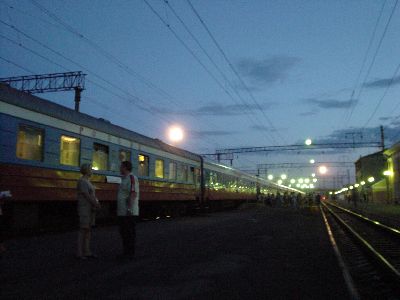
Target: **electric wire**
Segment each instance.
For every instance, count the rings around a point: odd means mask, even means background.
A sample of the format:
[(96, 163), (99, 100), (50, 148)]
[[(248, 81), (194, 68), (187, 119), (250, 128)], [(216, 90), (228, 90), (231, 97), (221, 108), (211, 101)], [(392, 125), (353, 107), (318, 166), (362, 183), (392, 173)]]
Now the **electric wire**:
[(198, 12), (191, 2), (190, 0), (187, 0), (187, 2), (194, 13), (206, 31), (217, 48), (225, 60), (232, 71), (236, 76), (256, 106), (261, 112), (273, 131), (277, 133), (281, 140), (285, 141), (284, 137), (281, 135), (263, 109), (258, 102), (249, 88), (245, 82), (242, 77), (235, 68), (223, 49), (222, 48)]
[[(224, 86), (220, 81), (199, 58), (193, 51), (185, 42), (168, 23), (162, 17), (147, 0), (143, 0), (145, 3), (156, 17), (161, 21), (179, 42), (189, 53), (195, 60), (206, 72), (216, 83), (229, 98), (233, 101), (238, 104), (238, 103), (232, 95)], [(253, 121), (250, 117), (249, 118), (250, 121)]]
[(381, 48), (382, 44), (387, 32), (393, 16), (396, 10), (398, 4), (398, 0), (396, 0), (394, 5), (393, 6), (390, 14), (378, 43), (377, 47), (375, 51), (371, 62), (369, 66), (366, 74), (364, 78), (363, 82), (360, 87), (360, 89), (356, 98), (359, 101), (353, 106), (353, 110), (354, 110), (360, 100), (363, 91), (370, 74), (371, 71), (375, 63), (378, 54)]
[[(237, 96), (250, 113), (251, 113), (252, 109), (250, 107), (242, 97), (230, 80), (227, 77), (208, 52), (203, 46), (197, 38), (176, 11), (170, 3), (166, 0), (160, 0), (165, 3), (184, 28), (202, 51), (204, 53), (211, 63), (222, 77), (232, 90)], [(257, 115), (254, 116), (257, 117)], [(273, 138), (272, 135), (271, 138)]]
[[(381, 18), (383, 14), (384, 8), (387, 2), (387, 0), (385, 0), (382, 4), (382, 5), (375, 23), (373, 31), (371, 37), (370, 37), (368, 45), (362, 61), (361, 67), (358, 73), (351, 95), (350, 100), (354, 99), (355, 92), (358, 86), (361, 75), (365, 67), (370, 50), (375, 39), (375, 37)], [(354, 109), (355, 105), (352, 106), (348, 108), (350, 108), (350, 113), (351, 114), (347, 115), (346, 121), (346, 125), (350, 120), (354, 111)]]

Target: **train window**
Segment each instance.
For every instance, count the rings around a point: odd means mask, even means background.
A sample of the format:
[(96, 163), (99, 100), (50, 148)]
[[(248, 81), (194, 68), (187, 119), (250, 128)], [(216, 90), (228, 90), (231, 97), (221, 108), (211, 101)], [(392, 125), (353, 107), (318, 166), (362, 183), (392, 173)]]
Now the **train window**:
[(183, 174), (182, 178), (183, 176), (182, 181), (183, 181), (187, 182), (188, 180), (188, 167), (187, 165), (183, 165)]
[(138, 157), (139, 166), (138, 171), (138, 175), (141, 176), (149, 176), (149, 157), (141, 154), (139, 154)]
[(164, 161), (160, 159), (156, 159), (155, 162), (155, 177), (160, 178), (164, 178)]
[(44, 135), (43, 130), (29, 126), (21, 125), (19, 128), (17, 139), (16, 156), (21, 159), (41, 161), (43, 160), (43, 139)]
[(170, 162), (169, 165), (169, 180), (176, 180), (177, 178), (177, 164), (174, 162)]
[(119, 152), (119, 158), (120, 162), (127, 161), (131, 161), (131, 153), (130, 151), (121, 149)]
[(80, 139), (73, 137), (61, 135), (60, 148), (60, 164), (64, 165), (75, 166), (79, 166), (80, 146)]
[(95, 170), (106, 170), (108, 169), (108, 165), (109, 147), (105, 145), (94, 143), (93, 149), (92, 164), (92, 168)]
[(193, 183), (194, 181), (194, 167), (190, 167), (189, 170), (188, 177), (188, 181), (189, 183)]

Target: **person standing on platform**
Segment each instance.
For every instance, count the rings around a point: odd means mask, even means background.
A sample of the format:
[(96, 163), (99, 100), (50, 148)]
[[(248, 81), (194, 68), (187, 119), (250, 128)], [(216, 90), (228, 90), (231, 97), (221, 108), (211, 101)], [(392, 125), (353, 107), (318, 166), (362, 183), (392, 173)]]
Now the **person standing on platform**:
[(0, 259), (2, 256), (6, 251), (6, 249), (4, 245), (5, 225), (5, 223), (3, 219), (3, 215), (2, 206), (4, 199), (7, 198), (11, 197), (11, 193), (8, 191), (4, 191), (0, 192)]
[(91, 164), (82, 164), (80, 170), (82, 177), (78, 180), (77, 185), (78, 212), (79, 218), (79, 230), (78, 241), (77, 258), (83, 260), (89, 258), (97, 258), (97, 256), (93, 254), (90, 249), (91, 229), (92, 225), (94, 225), (95, 211), (100, 208), (99, 202), (95, 195), (95, 189), (89, 179), (92, 174), (92, 168)]
[(139, 215), (139, 182), (137, 177), (132, 174), (132, 164), (128, 161), (122, 161), (120, 168), (120, 172), (122, 176), (121, 183), (119, 187), (117, 199), (117, 211), (119, 231), (121, 236), (123, 248), (123, 253), (117, 257), (120, 259), (130, 259), (134, 258), (135, 254), (136, 226), (136, 222)]

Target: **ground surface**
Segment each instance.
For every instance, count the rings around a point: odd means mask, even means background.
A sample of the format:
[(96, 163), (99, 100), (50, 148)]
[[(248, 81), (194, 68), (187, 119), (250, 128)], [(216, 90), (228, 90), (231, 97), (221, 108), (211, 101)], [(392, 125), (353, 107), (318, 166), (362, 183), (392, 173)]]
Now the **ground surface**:
[(296, 211), (289, 209), (254, 208), (243, 210), (218, 213), (197, 217), (155, 221), (140, 223), (137, 228), (138, 233), (137, 260), (129, 263), (119, 263), (114, 259), (120, 250), (119, 238), (115, 227), (96, 229), (93, 240), (93, 247), (101, 258), (96, 261), (78, 261), (73, 257), (76, 232), (7, 241), (9, 251), (0, 263), (1, 299), (80, 299), (84, 298), (111, 299), (348, 299), (347, 291), (338, 265), (327, 236), (320, 214), (317, 209)]

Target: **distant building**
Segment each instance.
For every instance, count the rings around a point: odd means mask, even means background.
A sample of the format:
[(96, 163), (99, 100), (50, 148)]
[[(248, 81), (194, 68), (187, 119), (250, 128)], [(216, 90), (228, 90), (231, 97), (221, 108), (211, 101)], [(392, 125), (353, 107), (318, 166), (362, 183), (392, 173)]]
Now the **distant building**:
[(384, 154), (387, 157), (386, 180), (388, 186), (388, 190), (389, 200), (392, 202), (400, 203), (400, 141), (385, 151)]
[[(365, 195), (369, 201), (378, 202), (389, 202), (388, 196), (386, 179), (383, 173), (387, 168), (387, 163), (384, 151), (380, 151), (366, 156), (361, 157), (355, 162), (356, 180), (359, 183), (363, 181), (366, 183), (361, 189), (361, 193), (365, 193)], [(369, 178), (373, 178), (372, 182), (368, 181)]]

